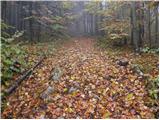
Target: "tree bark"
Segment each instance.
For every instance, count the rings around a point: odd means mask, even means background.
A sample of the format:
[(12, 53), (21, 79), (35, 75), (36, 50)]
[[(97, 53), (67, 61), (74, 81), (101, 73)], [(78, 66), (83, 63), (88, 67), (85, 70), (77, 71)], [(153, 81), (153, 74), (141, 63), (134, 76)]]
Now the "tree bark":
[[(33, 18), (30, 18), (29, 22), (29, 26), (30, 36), (30, 41), (33, 41)], [(29, 4), (29, 16), (32, 17), (32, 8), (33, 10), (32, 6), (33, 8), (32, 2), (32, 0)]]
[(158, 30), (159, 23), (158, 16), (159, 18), (158, 7), (156, 5), (155, 12), (156, 17), (155, 22), (155, 32), (156, 30), (155, 35), (156, 33), (155, 38), (155, 42), (157, 48), (159, 44), (159, 28)]
[(150, 13), (150, 7), (148, 7), (148, 12), (147, 10), (148, 14), (148, 35), (149, 47), (151, 48), (152, 47), (151, 38), (151, 26)]
[(133, 23), (133, 38), (134, 48), (135, 52), (139, 52), (139, 48), (138, 45), (139, 47), (138, 42), (139, 41), (138, 38), (139, 40), (138, 33), (137, 20), (136, 7), (136, 2), (133, 2), (131, 5), (132, 9)]
[(143, 3), (141, 4), (140, 2), (138, 6), (139, 6), (138, 10), (139, 9), (138, 13), (138, 17), (139, 31), (139, 45), (138, 43), (140, 49), (141, 46), (142, 47), (143, 40), (144, 36), (144, 13), (143, 9), (144, 5)]
[(129, 44), (134, 45), (133, 40), (133, 15), (132, 11), (133, 11), (131, 7), (130, 12), (130, 18), (131, 30), (131, 43)]

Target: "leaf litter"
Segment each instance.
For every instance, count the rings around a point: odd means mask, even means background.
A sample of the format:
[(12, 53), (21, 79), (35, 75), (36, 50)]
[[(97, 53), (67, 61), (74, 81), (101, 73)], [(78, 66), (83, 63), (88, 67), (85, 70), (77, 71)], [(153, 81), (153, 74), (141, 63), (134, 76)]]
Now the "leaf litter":
[[(130, 65), (121, 66), (114, 61), (114, 57), (108, 56), (105, 52), (97, 50), (94, 46), (94, 40), (89, 38), (80, 38), (67, 43), (60, 48), (53, 56), (49, 55), (38, 69), (36, 69), (30, 77), (20, 85), (16, 91), (7, 98), (7, 106), (2, 114), (2, 118), (40, 118), (38, 119), (47, 118), (79, 118), (117, 118), (122, 119), (137, 118), (154, 118), (153, 110), (146, 106), (144, 100), (147, 95), (144, 83), (145, 78), (140, 74), (133, 72), (130, 62), (124, 62)], [(51, 74), (53, 80), (49, 80)], [(130, 58), (124, 58), (125, 59), (130, 60)], [(42, 99), (44, 98), (50, 98), (48, 99)]]

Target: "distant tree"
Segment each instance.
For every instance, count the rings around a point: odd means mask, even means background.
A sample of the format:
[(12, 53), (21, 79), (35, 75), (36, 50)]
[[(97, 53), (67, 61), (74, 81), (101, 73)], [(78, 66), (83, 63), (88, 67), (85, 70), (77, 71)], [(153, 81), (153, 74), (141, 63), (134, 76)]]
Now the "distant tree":
[(133, 24), (132, 28), (133, 30), (133, 40), (134, 48), (136, 52), (139, 52), (139, 44), (138, 46), (139, 39), (139, 35), (137, 34), (139, 34), (137, 20), (138, 20), (137, 17), (136, 10), (137, 10), (136, 6), (136, 2), (133, 2), (131, 5), (132, 12)]

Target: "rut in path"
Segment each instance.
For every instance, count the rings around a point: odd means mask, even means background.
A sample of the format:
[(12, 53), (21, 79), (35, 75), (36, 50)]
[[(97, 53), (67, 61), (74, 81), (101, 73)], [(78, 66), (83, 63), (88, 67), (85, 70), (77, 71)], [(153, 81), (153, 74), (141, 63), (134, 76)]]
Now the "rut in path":
[[(7, 100), (8, 104), (2, 115), (3, 118), (153, 118), (153, 111), (148, 108), (145, 104), (144, 100), (146, 95), (145, 87), (143, 84), (143, 78), (132, 72), (129, 65), (126, 67), (118, 66), (114, 60), (110, 56), (106, 56), (105, 53), (94, 48), (94, 39), (88, 38), (77, 38), (72, 40), (59, 49), (56, 54), (52, 56), (47, 58), (39, 68), (35, 70), (32, 76), (30, 76), (28, 80), (23, 81), (21, 85), (17, 88), (15, 92), (9, 96)], [(49, 95), (49, 99), (45, 100), (40, 98), (40, 94), (48, 87), (50, 82), (49, 79), (51, 73), (52, 67), (58, 66), (63, 72), (63, 74), (58, 82), (51, 84), (55, 89), (53, 93)]]

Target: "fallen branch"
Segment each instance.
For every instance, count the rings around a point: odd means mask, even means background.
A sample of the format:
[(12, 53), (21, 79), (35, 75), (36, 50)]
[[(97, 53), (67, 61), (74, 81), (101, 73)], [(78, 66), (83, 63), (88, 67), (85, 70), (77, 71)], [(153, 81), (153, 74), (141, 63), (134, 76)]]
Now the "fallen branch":
[(21, 82), (31, 75), (31, 74), (37, 66), (41, 64), (45, 57), (44, 57), (37, 63), (29, 70), (24, 74), (18, 78), (14, 84), (7, 90), (6, 91), (7, 96), (8, 95), (12, 93), (19, 85)]

